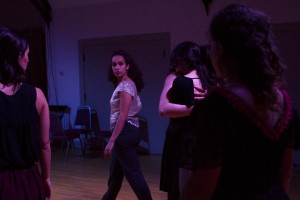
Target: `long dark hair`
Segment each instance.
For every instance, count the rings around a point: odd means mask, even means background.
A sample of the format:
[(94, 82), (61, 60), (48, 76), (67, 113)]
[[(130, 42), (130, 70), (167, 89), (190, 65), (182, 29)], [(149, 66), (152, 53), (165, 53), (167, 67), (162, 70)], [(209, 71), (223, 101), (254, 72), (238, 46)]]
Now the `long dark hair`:
[(4, 85), (13, 85), (14, 90), (18, 84), (25, 81), (25, 72), (21, 67), (19, 63), (19, 55), (23, 56), (26, 50), (29, 46), (28, 40), (19, 32), (11, 28), (2, 26), (4, 27), (0, 27), (0, 82)]
[[(135, 62), (130, 54), (123, 50), (118, 50), (113, 52), (111, 58), (117, 55), (123, 57), (125, 61), (125, 63), (129, 65), (130, 66), (127, 73), (130, 78), (132, 79), (136, 86), (138, 93), (143, 89), (144, 85), (143, 79), (142, 78), (142, 74), (140, 70), (138, 65)], [(111, 63), (109, 66), (108, 77), (110, 82), (111, 81), (114, 85), (116, 87), (118, 83), (118, 81), (112, 70)]]
[[(208, 89), (209, 87), (213, 85), (213, 80), (211, 75), (213, 71), (213, 70), (210, 58), (208, 52), (208, 46), (204, 45), (205, 46), (200, 46), (194, 42), (186, 41), (177, 45), (173, 50), (171, 54), (170, 62), (171, 66), (169, 70), (169, 73), (175, 73), (177, 76), (184, 75), (191, 71), (195, 69), (196, 70), (199, 77), (202, 85), (204, 89)], [(179, 71), (175, 69), (180, 66), (182, 66), (184, 70)]]
[(268, 107), (273, 107), (276, 103), (277, 96), (274, 89), (274, 86), (279, 86), (284, 84), (282, 77), (285, 67), (281, 62), (276, 46), (275, 46), (269, 17), (260, 11), (254, 9), (242, 4), (233, 4), (226, 7), (214, 16), (210, 25), (210, 34), (213, 40), (220, 44), (223, 49), (220, 61), (222, 69), (225, 72), (229, 79), (235, 79), (247, 86), (257, 100)]

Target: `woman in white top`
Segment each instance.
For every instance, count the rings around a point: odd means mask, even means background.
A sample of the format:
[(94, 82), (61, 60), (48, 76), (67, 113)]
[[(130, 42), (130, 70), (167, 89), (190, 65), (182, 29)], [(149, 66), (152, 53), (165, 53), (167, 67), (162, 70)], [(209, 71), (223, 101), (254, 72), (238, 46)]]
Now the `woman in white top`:
[(138, 130), (139, 124), (137, 115), (141, 108), (141, 102), (138, 94), (144, 86), (143, 82), (141, 78), (141, 72), (130, 55), (126, 51), (121, 50), (113, 52), (111, 66), (109, 72), (109, 80), (114, 83), (115, 89), (110, 100), (111, 108), (110, 125), (112, 134), (105, 148), (104, 155), (107, 156), (111, 156), (110, 173), (108, 184), (108, 189), (102, 199), (105, 200), (111, 200), (116, 199), (121, 187), (124, 176), (125, 176), (139, 200), (148, 200), (152, 199), (149, 188), (141, 171), (137, 151), (137, 147), (140, 139)]

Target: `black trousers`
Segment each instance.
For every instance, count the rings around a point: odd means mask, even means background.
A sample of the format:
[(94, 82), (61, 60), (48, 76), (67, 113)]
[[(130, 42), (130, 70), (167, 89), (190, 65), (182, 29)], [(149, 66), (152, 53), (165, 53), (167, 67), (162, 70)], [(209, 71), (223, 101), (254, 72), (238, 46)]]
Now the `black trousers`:
[(125, 175), (128, 182), (135, 193), (139, 200), (152, 200), (151, 194), (148, 186), (141, 171), (137, 151), (137, 147), (140, 139), (139, 132), (138, 128), (126, 122), (122, 131), (115, 142), (114, 149), (113, 147), (110, 166), (110, 174), (108, 182), (108, 188), (107, 192), (103, 196), (102, 200), (115, 200), (121, 188), (122, 182)]

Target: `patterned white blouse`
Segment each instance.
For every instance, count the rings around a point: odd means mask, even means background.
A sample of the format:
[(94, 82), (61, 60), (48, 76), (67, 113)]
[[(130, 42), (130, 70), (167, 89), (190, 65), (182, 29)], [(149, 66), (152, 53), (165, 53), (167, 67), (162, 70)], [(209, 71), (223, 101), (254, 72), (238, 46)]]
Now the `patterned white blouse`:
[(140, 111), (142, 106), (140, 98), (137, 92), (137, 90), (134, 82), (130, 80), (126, 80), (121, 82), (120, 82), (116, 88), (115, 89), (110, 100), (111, 113), (110, 118), (110, 126), (111, 130), (113, 130), (115, 126), (120, 113), (120, 107), (119, 109), (120, 103), (120, 92), (126, 92), (132, 96), (133, 98), (131, 102), (131, 103), (127, 118), (127, 122), (139, 128), (139, 124), (137, 115), (139, 111)]

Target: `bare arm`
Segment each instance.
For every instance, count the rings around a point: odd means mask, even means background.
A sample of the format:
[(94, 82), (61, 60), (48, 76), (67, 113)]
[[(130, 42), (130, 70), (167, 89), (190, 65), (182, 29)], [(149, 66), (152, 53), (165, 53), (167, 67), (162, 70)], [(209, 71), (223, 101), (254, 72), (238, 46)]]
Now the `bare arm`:
[(188, 180), (181, 191), (180, 190), (181, 196), (180, 200), (200, 200), (198, 199), (205, 200), (210, 200), (212, 196), (218, 181), (221, 170), (221, 166), (216, 168), (208, 169), (199, 169), (195, 171), (192, 172)]
[(292, 174), (293, 166), (293, 160), (294, 150), (292, 149), (286, 149), (284, 153), (284, 155), (281, 170), (281, 183), (283, 188), (286, 193), (288, 193), (290, 179)]
[(182, 105), (171, 103), (170, 102), (167, 97), (167, 92), (171, 89), (172, 85), (173, 82), (176, 77), (175, 74), (171, 74), (166, 77), (165, 82), (163, 89), (161, 93), (159, 104), (159, 112), (160, 116), (165, 117), (182, 117), (190, 115), (191, 112), (193, 107), (188, 107), (184, 105)]
[(51, 194), (50, 170), (51, 156), (51, 151), (49, 133), (50, 122), (49, 115), (49, 109), (48, 104), (44, 95), (42, 91), (38, 88), (36, 88), (37, 96), (36, 105), (40, 118), (40, 128), (41, 150), (40, 165), (41, 171), (41, 175), (45, 183), (46, 188), (47, 192), (47, 197), (50, 198)]
[(118, 137), (122, 130), (126, 121), (130, 107), (131, 102), (133, 97), (128, 93), (126, 92), (120, 92), (120, 113), (110, 139), (108, 143), (105, 148), (104, 155), (107, 156), (111, 155), (111, 150), (113, 149), (115, 141)]

